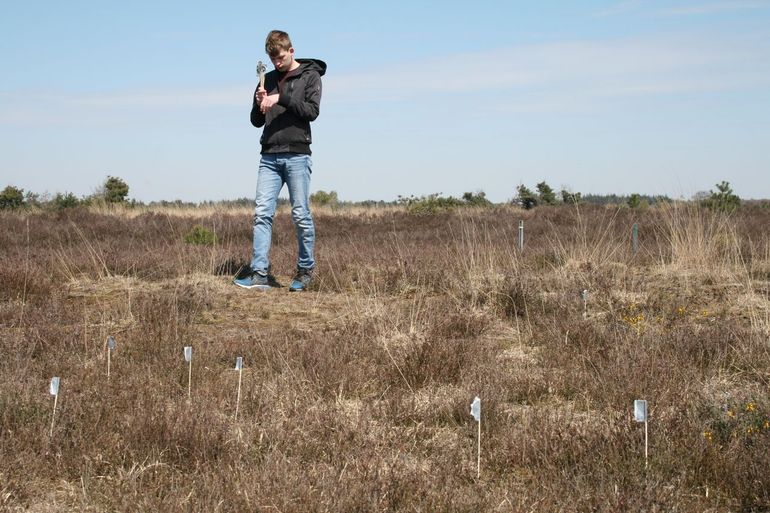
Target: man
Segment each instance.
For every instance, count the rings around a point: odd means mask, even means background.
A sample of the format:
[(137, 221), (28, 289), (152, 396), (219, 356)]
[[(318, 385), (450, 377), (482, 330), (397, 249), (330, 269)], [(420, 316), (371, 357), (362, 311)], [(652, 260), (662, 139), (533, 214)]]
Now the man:
[(278, 284), (270, 274), (269, 254), (271, 243), (273, 219), (279, 194), (283, 184), (287, 184), (291, 206), (291, 215), (296, 228), (298, 247), (297, 269), (289, 291), (305, 291), (312, 280), (315, 265), (314, 254), (315, 232), (313, 220), (309, 207), (309, 194), (312, 166), (310, 146), (311, 142), (310, 122), (315, 120), (319, 113), (321, 94), (321, 79), (327, 68), (323, 61), (312, 59), (295, 59), (295, 51), (287, 33), (275, 30), (268, 33), (265, 49), (275, 69), (265, 75), (264, 88), (257, 86), (251, 112), (251, 123), (258, 128), (265, 126), (261, 139), (261, 157), (259, 169), (253, 230), (253, 250), (250, 270), (234, 279), (236, 285), (246, 288), (268, 289)]

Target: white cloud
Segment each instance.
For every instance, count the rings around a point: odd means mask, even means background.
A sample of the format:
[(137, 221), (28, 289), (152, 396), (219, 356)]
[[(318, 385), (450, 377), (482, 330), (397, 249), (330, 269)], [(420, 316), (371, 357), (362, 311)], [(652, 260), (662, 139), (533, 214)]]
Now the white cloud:
[(331, 76), (325, 82), (325, 97), (327, 101), (339, 103), (418, 100), (443, 95), (452, 100), (476, 106), (493, 93), (509, 97), (508, 107), (532, 109), (532, 99), (537, 98), (535, 105), (548, 109), (586, 100), (593, 102), (625, 96), (647, 96), (674, 93), (680, 94), (752, 89), (770, 86), (770, 45), (764, 37), (736, 35), (717, 37), (711, 35), (654, 36), (600, 41), (579, 41), (523, 46), (492, 51), (482, 54), (461, 54), (362, 72)]
[[(394, 102), (445, 102), (448, 109), (499, 109), (511, 111), (552, 111), (594, 108), (609, 100), (628, 97), (752, 90), (770, 87), (770, 39), (764, 34), (704, 34), (657, 35), (598, 41), (570, 41), (503, 48), (483, 53), (463, 53), (410, 62), (394, 63), (365, 71), (331, 74), (324, 78), (324, 103), (340, 105), (373, 105)], [(149, 116), (164, 112), (208, 108), (241, 108), (249, 102), (252, 84), (195, 90), (166, 89), (96, 93), (60, 94), (21, 91), (0, 93), (0, 124), (20, 124), (70, 123), (105, 124), (127, 117)], [(491, 95), (497, 97), (493, 106), (484, 103)]]
[(24, 126), (53, 124), (62, 125), (91, 125), (102, 126), (119, 124), (127, 118), (146, 118), (148, 114), (159, 115), (165, 112), (196, 109), (242, 107), (248, 104), (250, 96), (250, 85), (241, 88), (235, 87), (195, 90), (167, 89), (86, 93), (53, 93), (37, 91), (12, 91), (0, 92), (0, 125), (20, 125)]
[(665, 2), (645, 0), (623, 0), (596, 13), (597, 17), (607, 17), (620, 15), (632, 12), (638, 12), (644, 10), (646, 14), (656, 16), (685, 16), (715, 14), (727, 12), (766, 8), (770, 8), (770, 2), (766, 0), (728, 0), (691, 2), (688, 4), (671, 6), (670, 2)]
[(659, 10), (658, 13), (662, 15), (675, 16), (712, 14), (726, 12), (770, 7), (770, 2), (757, 0), (753, 1), (745, 1), (732, 0), (728, 1), (724, 1), (704, 2), (681, 6), (667, 7)]
[(206, 90), (155, 90), (119, 92), (69, 96), (62, 99), (71, 104), (84, 106), (111, 107), (164, 108), (191, 107), (241, 106), (249, 100), (248, 89), (234, 88), (229, 88)]

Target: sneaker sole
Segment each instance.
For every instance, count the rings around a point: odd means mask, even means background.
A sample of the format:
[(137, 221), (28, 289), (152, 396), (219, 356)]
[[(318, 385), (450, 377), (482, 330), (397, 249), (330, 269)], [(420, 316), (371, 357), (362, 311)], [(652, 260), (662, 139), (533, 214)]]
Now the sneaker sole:
[(295, 286), (294, 283), (300, 283), (298, 282), (293, 282), (289, 287), (289, 291), (292, 292), (299, 292), (306, 291), (308, 288), (310, 284), (304, 284), (306, 285), (299, 284), (299, 286)]
[(246, 289), (268, 290), (274, 288), (269, 285), (245, 285), (237, 283), (234, 282), (234, 285)]

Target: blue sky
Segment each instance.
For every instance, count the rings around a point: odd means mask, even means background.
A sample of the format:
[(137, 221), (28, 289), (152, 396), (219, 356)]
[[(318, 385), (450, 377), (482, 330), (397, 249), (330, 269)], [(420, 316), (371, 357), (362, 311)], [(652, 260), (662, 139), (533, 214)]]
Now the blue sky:
[(313, 190), (335, 190), (343, 200), (393, 200), (399, 195), (450, 194), (483, 190), (492, 201), (508, 201), (522, 183), (532, 188), (540, 181), (584, 193), (659, 194), (685, 198), (727, 179), (742, 198), (770, 198), (770, 0), (570, 1), (384, 2), (370, 5), (361, 1), (291, 2), (203, 2), (4, 1), (0, 21), (0, 188), (10, 184), (36, 192), (90, 194), (111, 174), (129, 182), (132, 199), (197, 201), (254, 197), (260, 131), (248, 123), (257, 60), (264, 60), (264, 38), (271, 28), (289, 31), (298, 56), (319, 58), (328, 62), (320, 116), (313, 126)]

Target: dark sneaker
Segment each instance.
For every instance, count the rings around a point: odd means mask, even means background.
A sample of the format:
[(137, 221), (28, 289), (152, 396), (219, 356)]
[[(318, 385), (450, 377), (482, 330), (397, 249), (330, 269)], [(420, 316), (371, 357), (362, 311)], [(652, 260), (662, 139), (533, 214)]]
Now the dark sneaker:
[(273, 287), (271, 277), (266, 273), (258, 271), (252, 271), (251, 273), (247, 274), (243, 277), (236, 277), (233, 281), (234, 284), (240, 287), (248, 289), (257, 288), (257, 289), (266, 290)]
[(290, 291), (293, 292), (306, 290), (310, 284), (312, 280), (313, 269), (298, 267), (297, 271), (289, 288)]

